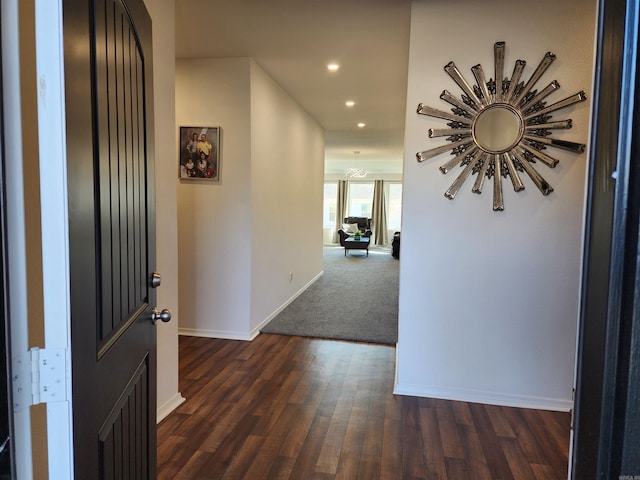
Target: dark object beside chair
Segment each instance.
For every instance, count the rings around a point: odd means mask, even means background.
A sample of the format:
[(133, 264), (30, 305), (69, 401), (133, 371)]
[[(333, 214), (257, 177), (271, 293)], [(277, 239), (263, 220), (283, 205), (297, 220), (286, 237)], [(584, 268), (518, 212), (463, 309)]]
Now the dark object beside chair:
[[(343, 224), (357, 224), (361, 232), (363, 237), (372, 237), (371, 223), (371, 219), (364, 217), (345, 217)], [(342, 229), (339, 229), (337, 232), (340, 238), (340, 245), (344, 247), (344, 240), (350, 235)]]
[(399, 259), (400, 253), (400, 232), (395, 232), (392, 241), (392, 257)]

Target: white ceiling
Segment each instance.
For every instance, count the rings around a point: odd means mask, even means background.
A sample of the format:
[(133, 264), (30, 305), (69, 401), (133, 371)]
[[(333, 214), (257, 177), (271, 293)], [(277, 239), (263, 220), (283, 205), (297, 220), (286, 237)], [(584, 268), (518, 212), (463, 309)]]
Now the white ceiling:
[[(251, 57), (304, 109), (326, 130), (325, 174), (341, 173), (356, 162), (373, 173), (401, 173), (402, 169), (410, 14), (410, 0), (181, 0), (176, 3), (176, 57), (181, 58), (216, 57)], [(326, 67), (332, 61), (341, 65), (337, 73), (330, 73)], [(344, 105), (347, 100), (354, 100), (357, 104), (350, 109)], [(357, 122), (366, 122), (366, 127), (358, 129)]]

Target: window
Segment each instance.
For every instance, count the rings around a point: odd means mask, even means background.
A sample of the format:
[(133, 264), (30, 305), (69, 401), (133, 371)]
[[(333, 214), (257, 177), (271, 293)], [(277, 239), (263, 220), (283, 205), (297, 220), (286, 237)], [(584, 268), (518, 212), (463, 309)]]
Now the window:
[(401, 229), (402, 194), (402, 183), (388, 183), (387, 211), (387, 227), (389, 230), (400, 231)]
[[(374, 186), (374, 182), (349, 182), (348, 191), (348, 199), (346, 216), (362, 217), (371, 218), (372, 214)], [(401, 230), (402, 188), (402, 183), (398, 182), (385, 182), (385, 206), (387, 214), (387, 226), (388, 230), (397, 231)], [(324, 228), (335, 228), (336, 224), (337, 206), (338, 186), (338, 182), (326, 182), (324, 186), (323, 223)]]
[(371, 218), (374, 187), (374, 182), (360, 183), (350, 182), (348, 190), (349, 199), (347, 212), (348, 216)]
[(324, 195), (323, 218), (323, 224), (325, 228), (335, 228), (336, 224), (337, 192), (338, 187), (337, 183), (324, 183)]

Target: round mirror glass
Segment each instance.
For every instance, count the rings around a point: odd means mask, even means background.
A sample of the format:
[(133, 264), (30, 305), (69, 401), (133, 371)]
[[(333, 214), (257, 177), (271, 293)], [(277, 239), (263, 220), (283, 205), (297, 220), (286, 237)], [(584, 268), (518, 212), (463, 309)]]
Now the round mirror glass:
[(509, 105), (501, 104), (495, 104), (483, 110), (477, 115), (473, 125), (473, 137), (478, 146), (486, 152), (495, 154), (505, 152), (513, 148), (521, 140), (523, 132), (523, 121), (519, 113)]

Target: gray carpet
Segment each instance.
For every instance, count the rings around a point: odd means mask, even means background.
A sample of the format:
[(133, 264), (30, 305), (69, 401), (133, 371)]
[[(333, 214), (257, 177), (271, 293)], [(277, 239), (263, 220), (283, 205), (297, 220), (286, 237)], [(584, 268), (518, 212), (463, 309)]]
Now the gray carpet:
[(343, 247), (324, 247), (324, 275), (320, 278), (263, 328), (260, 332), (279, 334), (389, 344), (395, 344), (397, 340), (399, 261), (393, 258), (388, 249), (374, 248), (370, 249), (368, 258), (365, 251), (353, 250), (345, 257)]

